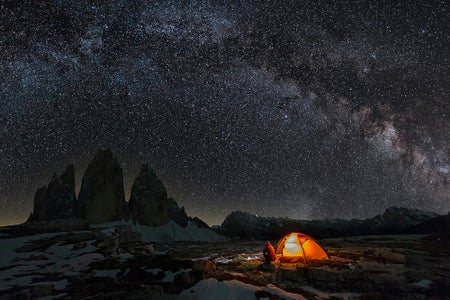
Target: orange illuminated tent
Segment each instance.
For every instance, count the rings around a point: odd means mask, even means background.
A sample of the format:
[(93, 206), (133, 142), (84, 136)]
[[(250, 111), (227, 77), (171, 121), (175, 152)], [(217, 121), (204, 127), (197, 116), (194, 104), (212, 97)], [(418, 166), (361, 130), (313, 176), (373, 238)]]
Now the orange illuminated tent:
[(328, 258), (328, 256), (321, 246), (314, 240), (309, 236), (298, 232), (294, 232), (286, 235), (278, 242), (276, 249), (276, 257), (282, 262), (294, 263), (299, 262), (306, 263), (313, 260)]

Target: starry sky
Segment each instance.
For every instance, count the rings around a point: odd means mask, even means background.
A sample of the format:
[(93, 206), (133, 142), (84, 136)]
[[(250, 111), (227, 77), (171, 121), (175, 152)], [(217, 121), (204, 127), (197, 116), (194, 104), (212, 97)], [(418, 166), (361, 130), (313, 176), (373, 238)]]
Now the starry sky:
[(447, 213), (450, 208), (450, 6), (446, 0), (348, 1), (309, 0), (299, 1), (200, 1), (85, 0), (49, 1), (3, 0), (0, 6), (0, 225), (23, 222), (31, 212), (35, 189), (48, 183), (54, 170), (60, 173), (70, 162), (75, 164), (78, 190), (85, 167), (99, 147), (109, 146), (123, 166), (126, 198), (142, 163), (150, 163), (170, 193), (192, 216), (198, 216), (210, 224), (220, 224), (226, 215), (233, 210), (242, 210), (261, 215), (309, 219), (330, 217), (361, 218), (375, 215), (394, 205)]

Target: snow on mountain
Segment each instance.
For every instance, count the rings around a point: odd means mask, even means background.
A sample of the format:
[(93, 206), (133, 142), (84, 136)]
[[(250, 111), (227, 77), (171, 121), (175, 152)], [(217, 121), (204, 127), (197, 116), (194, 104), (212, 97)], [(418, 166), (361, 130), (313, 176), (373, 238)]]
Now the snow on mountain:
[(116, 227), (127, 226), (131, 226), (132, 231), (140, 234), (144, 242), (166, 242), (189, 241), (207, 241), (211, 242), (216, 241), (222, 241), (226, 238), (209, 228), (201, 227), (197, 226), (194, 222), (188, 220), (187, 226), (183, 227), (172, 221), (166, 224), (158, 226), (151, 226), (143, 225), (129, 221), (123, 221), (118, 221), (94, 225), (90, 225), (95, 228), (105, 228), (104, 233), (112, 233)]

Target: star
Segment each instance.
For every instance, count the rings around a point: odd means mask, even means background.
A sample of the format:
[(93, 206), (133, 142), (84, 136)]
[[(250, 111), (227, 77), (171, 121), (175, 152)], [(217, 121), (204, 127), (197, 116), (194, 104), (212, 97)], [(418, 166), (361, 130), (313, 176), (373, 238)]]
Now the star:
[(6, 1), (1, 10), (0, 61), (0, 225), (23, 222), (31, 211), (35, 189), (47, 184), (53, 172), (61, 172), (65, 166), (74, 162), (78, 189), (85, 167), (99, 147), (110, 147), (124, 168), (126, 198), (141, 164), (150, 164), (165, 184), (169, 194), (192, 215), (198, 216), (211, 225), (220, 223), (230, 211), (243, 210), (263, 216), (286, 216), (297, 219), (370, 217), (393, 205), (418, 208), (443, 213), (450, 209), (450, 124), (448, 100), (450, 96), (448, 49), (449, 8), (446, 2), (403, 1), (385, 4), (366, 1), (357, 6), (347, 1), (333, 1), (326, 4), (308, 0), (301, 6), (268, 1), (264, 3), (178, 3), (129, 1), (92, 5), (75, 1), (55, 2), (47, 5)]

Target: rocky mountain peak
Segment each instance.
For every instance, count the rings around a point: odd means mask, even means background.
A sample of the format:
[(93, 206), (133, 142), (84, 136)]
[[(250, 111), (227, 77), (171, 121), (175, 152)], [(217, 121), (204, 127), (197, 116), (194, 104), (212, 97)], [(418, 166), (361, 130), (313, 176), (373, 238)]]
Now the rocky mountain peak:
[(385, 211), (381, 217), (384, 226), (387, 227), (393, 226), (405, 228), (411, 226), (416, 225), (431, 218), (438, 216), (438, 214), (431, 212), (421, 210), (417, 209), (413, 209), (401, 207), (388, 207)]
[[(326, 220), (301, 220), (267, 217), (263, 217), (240, 211), (232, 211), (225, 219), (218, 230), (219, 232), (232, 237), (255, 237), (274, 238), (282, 236), (284, 232), (299, 231), (311, 235), (317, 238), (324, 238), (353, 235), (390, 234), (413, 233), (422, 232), (420, 228), (421, 224), (430, 220), (433, 220), (439, 216), (435, 213), (420, 210), (400, 207), (389, 207), (383, 214), (362, 220), (355, 219), (349, 220), (338, 219)], [(434, 226), (431, 222), (429, 227)]]
[(189, 218), (186, 213), (184, 207), (179, 208), (178, 204), (175, 199), (171, 198), (168, 198), (168, 214), (170, 219), (171, 219), (179, 225), (183, 227), (186, 227), (188, 223), (189, 219)]
[(66, 186), (72, 189), (75, 189), (75, 172), (74, 165), (72, 164), (70, 165), (68, 165), (65, 170), (60, 177), (60, 178), (64, 184)]
[(91, 224), (108, 222), (123, 219), (126, 215), (126, 204), (123, 183), (123, 171), (118, 161), (113, 155), (110, 149), (106, 148), (101, 148), (95, 155), (93, 159), (88, 166), (83, 177), (79, 198), (80, 206), (80, 215)]
[(94, 155), (94, 160), (97, 157), (102, 157), (110, 159), (114, 159), (113, 153), (112, 153), (111, 149), (107, 147), (103, 147), (103, 148), (98, 149), (96, 153)]
[(156, 174), (153, 169), (150, 168), (148, 164), (145, 164), (141, 166), (141, 168), (140, 172), (138, 176), (140, 176), (151, 175), (156, 176)]
[(130, 214), (142, 224), (153, 226), (156, 226), (166, 224), (169, 220), (167, 209), (167, 192), (163, 184), (154, 171), (147, 165), (142, 165), (140, 172), (134, 182), (132, 188), (129, 203)]
[(143, 164), (133, 184), (129, 204), (125, 201), (122, 169), (118, 161), (109, 148), (101, 148), (95, 154), (84, 174), (78, 200), (75, 195), (75, 173), (73, 165), (68, 165), (60, 177), (54, 172), (49, 185), (38, 189), (35, 194), (33, 211), (30, 215), (28, 221), (44, 221), (56, 219), (81, 218), (86, 220), (87, 224), (95, 224), (126, 219), (130, 216), (141, 224), (153, 226), (157, 226), (165, 224), (172, 220), (182, 227), (186, 227), (190, 221), (200, 228), (209, 228), (208, 224), (197, 218), (189, 218), (183, 206), (181, 209), (173, 198), (167, 198), (166, 188), (153, 169), (147, 164)]
[(75, 195), (74, 169), (74, 165), (68, 165), (65, 170), (59, 178), (56, 173), (53, 173), (51, 181), (47, 187), (43, 187), (38, 189), (35, 194), (33, 212), (30, 219), (36, 221), (49, 220), (67, 218), (74, 218), (77, 214), (77, 203)]

